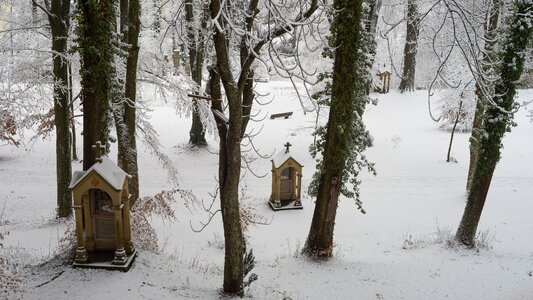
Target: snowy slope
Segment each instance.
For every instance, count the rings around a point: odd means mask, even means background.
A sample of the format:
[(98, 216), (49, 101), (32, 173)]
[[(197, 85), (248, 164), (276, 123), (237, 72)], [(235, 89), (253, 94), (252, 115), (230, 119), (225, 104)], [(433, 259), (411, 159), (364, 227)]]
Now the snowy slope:
[[(445, 163), (449, 133), (439, 130), (428, 116), (425, 91), (402, 95), (394, 93), (379, 96), (379, 105), (369, 106), (364, 118), (376, 144), (367, 153), (375, 164), (379, 175), (362, 174), (361, 195), (367, 215), (359, 214), (352, 200), (342, 199), (338, 210), (335, 235), (335, 257), (328, 261), (313, 261), (297, 255), (309, 230), (314, 201), (306, 196), (303, 210), (272, 212), (266, 204), (270, 194), (270, 159), (259, 159), (252, 164), (252, 170), (263, 178), (254, 177), (248, 172), (243, 183), (246, 196), (257, 212), (270, 220), (270, 224), (253, 226), (247, 233), (257, 261), (254, 271), (259, 278), (246, 293), (256, 299), (435, 299), (533, 299), (533, 225), (531, 196), (533, 192), (533, 142), (531, 138), (533, 127), (523, 110), (515, 116), (519, 126), (505, 138), (503, 158), (496, 171), (480, 226), (481, 231), (488, 230), (488, 237), (494, 236), (490, 250), (471, 251), (447, 248), (434, 242), (437, 229), (455, 231), (464, 207), (464, 189), (468, 163), (468, 134), (456, 134), (452, 152), (458, 163)], [(201, 233), (194, 233), (190, 227), (198, 228), (208, 215), (199, 207), (191, 213), (179, 199), (175, 207), (179, 221), (172, 223), (155, 218), (151, 220), (157, 229), (163, 254), (141, 253), (129, 273), (71, 269), (54, 261), (27, 269), (23, 297), (27, 299), (96, 299), (100, 298), (163, 299), (218, 299), (222, 280), (223, 251), (219, 245), (222, 235), (220, 215)], [(36, 141), (30, 151), (0, 146), (0, 209), (5, 201), (3, 229), (11, 231), (4, 244), (9, 247), (19, 247), (36, 259), (52, 255), (66, 225), (53, 221), (55, 201), (53, 140)], [(316, 165), (308, 152), (316, 113), (304, 114), (292, 86), (287, 82), (273, 81), (258, 84), (259, 91), (267, 95), (263, 102), (273, 101), (263, 106), (256, 106), (260, 122), (249, 124), (258, 134), (253, 143), (262, 154), (277, 153), (288, 140), (292, 145), (291, 152), (303, 165), (303, 185), (305, 191)], [(190, 120), (176, 116), (171, 104), (153, 100), (152, 121), (168, 154), (179, 171), (182, 188), (190, 189), (208, 205), (216, 185), (217, 163), (217, 143), (211, 136), (209, 151), (190, 150), (186, 145)], [(144, 147), (140, 146), (141, 193), (146, 196), (171, 188), (164, 171)], [(294, 111), (290, 119), (269, 119), (270, 113)], [(532, 99), (533, 90), (520, 92), (520, 100)]]

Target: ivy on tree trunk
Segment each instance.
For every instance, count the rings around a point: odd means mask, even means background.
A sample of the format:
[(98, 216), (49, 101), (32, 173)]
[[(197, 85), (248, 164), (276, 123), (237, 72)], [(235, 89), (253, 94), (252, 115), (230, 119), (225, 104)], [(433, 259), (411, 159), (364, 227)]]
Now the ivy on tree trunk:
[(515, 0), (512, 4), (507, 22), (507, 26), (504, 30), (499, 47), (495, 47), (496, 56), (500, 61), (497, 71), (499, 78), (494, 85), (494, 91), (491, 104), (486, 106), (481, 125), (482, 133), (480, 137), (476, 163), (473, 175), (472, 184), (468, 192), (467, 201), (464, 213), (455, 236), (456, 241), (469, 247), (475, 246), (476, 232), (489, 189), (494, 171), (501, 156), (502, 140), (505, 133), (510, 131), (514, 124), (512, 111), (515, 107), (514, 99), (516, 94), (517, 84), (523, 72), (524, 66), (524, 54), (533, 32), (533, 25), (530, 18), (533, 13), (533, 0)]
[[(476, 107), (473, 123), (471, 136), (469, 140), (470, 142), (470, 159), (467, 180), (467, 192), (471, 188), (473, 180), (473, 176), (477, 160), (479, 147), (479, 142), (481, 138), (482, 130), (481, 126), (485, 109), (485, 103), (486, 99), (483, 98), (483, 94), (480, 88), (479, 83), (476, 86), (476, 94), (477, 98)], [(484, 28), (485, 43), (482, 61), (482, 65), (484, 69), (485, 76), (490, 74), (494, 53), (493, 49), (497, 40), (496, 39), (496, 32), (500, 15), (501, 5), (501, 0), (493, 0), (489, 8)]]
[[(365, 30), (372, 30), (372, 26), (364, 28), (363, 21), (367, 13), (364, 9), (363, 0), (334, 0), (335, 17), (331, 28), (333, 40), (334, 58), (334, 65), (331, 84), (326, 94), (330, 93), (331, 98), (329, 102), (330, 109), (328, 121), (326, 128), (319, 128), (318, 131), (321, 136), (317, 151), (322, 152), (323, 159), (318, 165), (310, 188), (311, 194), (317, 196), (311, 227), (303, 250), (305, 254), (315, 257), (328, 257), (332, 255), (333, 245), (333, 236), (336, 214), (340, 194), (355, 198), (360, 207), (357, 175), (362, 167), (366, 167), (373, 172), (373, 167), (366, 159), (362, 153), (366, 148), (371, 146), (372, 140), (362, 121), (362, 116), (368, 99), (367, 90), (369, 78), (368, 74), (374, 47), (373, 33)], [(353, 185), (354, 191), (348, 191), (345, 185), (349, 182)], [(369, 0), (369, 7), (374, 8), (375, 2)], [(371, 8), (369, 14), (376, 13)], [(374, 17), (370, 14), (369, 19)]]
[(98, 141), (107, 144), (109, 137), (110, 111), (110, 100), (117, 96), (115, 77), (114, 60), (113, 56), (115, 52), (113, 40), (115, 33), (115, 2), (110, 0), (104, 0), (96, 2), (89, 0), (79, 0), (78, 5), (78, 26), (77, 31), (78, 35), (77, 40), (80, 51), (81, 69), (81, 97), (83, 113), (83, 169), (87, 171), (96, 161), (92, 147)]

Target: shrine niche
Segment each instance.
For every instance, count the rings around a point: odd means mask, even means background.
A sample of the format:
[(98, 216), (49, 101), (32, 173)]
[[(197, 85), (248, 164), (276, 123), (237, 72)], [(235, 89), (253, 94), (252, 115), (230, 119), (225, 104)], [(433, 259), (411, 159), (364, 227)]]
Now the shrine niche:
[(274, 210), (302, 209), (303, 207), (301, 201), (301, 191), (302, 165), (294, 159), (289, 150), (291, 143), (285, 144), (286, 149), (274, 156), (272, 160), (272, 191), (269, 202), (270, 207)]
[(77, 247), (74, 266), (79, 267), (85, 267), (128, 270), (131, 265), (136, 254), (136, 250), (131, 241), (131, 235), (128, 182), (130, 176), (121, 169), (107, 157), (101, 155), (105, 148), (98, 142), (93, 148), (96, 152), (96, 163), (86, 171), (75, 171), (69, 187), (72, 191), (75, 214), (77, 242)]

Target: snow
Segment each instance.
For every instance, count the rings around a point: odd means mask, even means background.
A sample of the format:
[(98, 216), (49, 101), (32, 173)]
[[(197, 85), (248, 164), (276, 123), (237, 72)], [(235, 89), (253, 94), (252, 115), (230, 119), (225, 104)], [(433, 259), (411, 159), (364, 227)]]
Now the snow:
[(290, 158), (291, 158), (295, 161), (298, 162), (291, 154), (289, 151), (283, 150), (274, 155), (271, 161), (273, 162), (275, 168), (279, 168), (282, 165)]
[(105, 156), (101, 157), (101, 161), (97, 162), (86, 171), (74, 171), (71, 182), (69, 188), (73, 188), (81, 182), (86, 176), (92, 172), (96, 172), (98, 174), (110, 184), (114, 189), (119, 190), (123, 188), (125, 179), (130, 176), (115, 164), (112, 160)]
[[(470, 250), (449, 248), (435, 241), (455, 232), (464, 208), (464, 191), (468, 166), (468, 133), (456, 133), (451, 153), (458, 163), (445, 163), (449, 134), (439, 129), (427, 114), (426, 91), (412, 93), (376, 95), (380, 104), (369, 107), (363, 116), (374, 139), (374, 146), (367, 152), (369, 160), (376, 163), (377, 175), (361, 174), (361, 197), (367, 215), (359, 214), (353, 201), (341, 198), (336, 218), (334, 258), (327, 261), (314, 261), (298, 255), (310, 227), (314, 201), (304, 191), (303, 210), (272, 212), (267, 204), (271, 187), (270, 176), (257, 178), (247, 172), (243, 180), (243, 194), (256, 212), (271, 220), (270, 224), (253, 226), (246, 232), (257, 261), (253, 270), (259, 277), (245, 292), (255, 299), (411, 299), (533, 299), (533, 219), (530, 214), (533, 210), (533, 141), (531, 137), (533, 126), (524, 109), (516, 114), (517, 127), (505, 137), (502, 159), (496, 170), (479, 227), (479, 232), (487, 232), (491, 249)], [(195, 233), (191, 230), (207, 220), (208, 214), (200, 207), (185, 208), (181, 199), (174, 205), (179, 222), (170, 222), (156, 218), (150, 220), (157, 230), (162, 254), (141, 252), (128, 273), (99, 270), (74, 269), (51, 258), (67, 224), (53, 220), (55, 209), (55, 141), (51, 140), (38, 141), (26, 152), (11, 146), (0, 147), (0, 210), (0, 230), (9, 232), (3, 246), (25, 252), (31, 256), (32, 266), (23, 270), (24, 286), (16, 298), (33, 299), (143, 299), (219, 299), (223, 273), (222, 222), (219, 214), (203, 232)], [(292, 145), (291, 152), (303, 165), (303, 192), (309, 184), (315, 163), (308, 151), (316, 118), (314, 113), (304, 113), (290, 83), (279, 81), (257, 84), (260, 93), (274, 99), (272, 103), (256, 107), (259, 122), (250, 124), (258, 135), (254, 140), (254, 146), (262, 154), (278, 153), (288, 140)], [(208, 151), (190, 149), (187, 145), (190, 120), (176, 115), (170, 104), (154, 99), (151, 103), (152, 121), (169, 156), (180, 173), (181, 187), (190, 190), (208, 205), (216, 186), (217, 162), (217, 142), (210, 136)], [(141, 144), (138, 151), (141, 195), (151, 195), (172, 187), (155, 158)], [(264, 175), (270, 174), (272, 156), (252, 162), (253, 173)], [(294, 111), (292, 118), (271, 120), (263, 117), (273, 111)], [(519, 102), (533, 97), (532, 89), (519, 92)], [(116, 157), (116, 149), (112, 149), (109, 157)], [(82, 165), (76, 162), (73, 169), (80, 170)]]

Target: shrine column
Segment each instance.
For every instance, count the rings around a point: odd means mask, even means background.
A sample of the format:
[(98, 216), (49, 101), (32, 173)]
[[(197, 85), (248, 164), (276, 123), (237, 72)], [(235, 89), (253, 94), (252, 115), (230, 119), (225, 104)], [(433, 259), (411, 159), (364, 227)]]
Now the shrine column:
[(291, 200), (293, 200), (297, 199), (297, 172), (296, 168), (291, 168), (291, 173), (290, 171), (291, 177), (291, 186), (292, 184), (291, 191)]
[(280, 179), (281, 175), (280, 174), (281, 172), (276, 171), (276, 175), (275, 179), (276, 185), (275, 193), (274, 206), (277, 207), (281, 207), (281, 203), (280, 200), (281, 196), (280, 191), (281, 183)]
[(124, 243), (125, 251), (127, 255), (131, 255), (134, 251), (134, 247), (131, 238), (130, 212), (129, 201), (127, 195), (128, 195), (128, 191), (127, 190), (123, 190), (122, 195), (122, 199), (124, 206), (123, 210), (122, 211), (124, 230)]
[(297, 181), (298, 185), (297, 190), (298, 188), (297, 200), (296, 198), (295, 206), (300, 206), (302, 205), (301, 200), (301, 188), (302, 176), (301, 172), (302, 171), (298, 172), (298, 177)]
[(88, 255), (85, 246), (84, 233), (82, 219), (83, 221), (83, 207), (81, 204), (73, 205), (75, 212), (76, 225), (77, 245), (75, 260), (76, 263), (86, 263), (88, 259)]
[(85, 245), (87, 249), (87, 250), (92, 251), (94, 250), (94, 243), (93, 230), (91, 222), (90, 202), (90, 198), (87, 192), (82, 197), (82, 203), (84, 215), (85, 225)]
[(273, 167), (272, 172), (272, 184), (271, 195), (271, 199), (273, 202), (276, 198), (276, 188), (277, 184), (276, 179), (276, 171)]
[[(119, 200), (119, 205), (113, 207), (114, 211), (116, 242), (116, 246), (115, 255), (112, 264), (121, 265), (126, 264), (127, 258), (126, 253), (124, 249), (124, 234), (122, 212), (124, 205)], [(117, 197), (117, 195), (114, 196)]]

